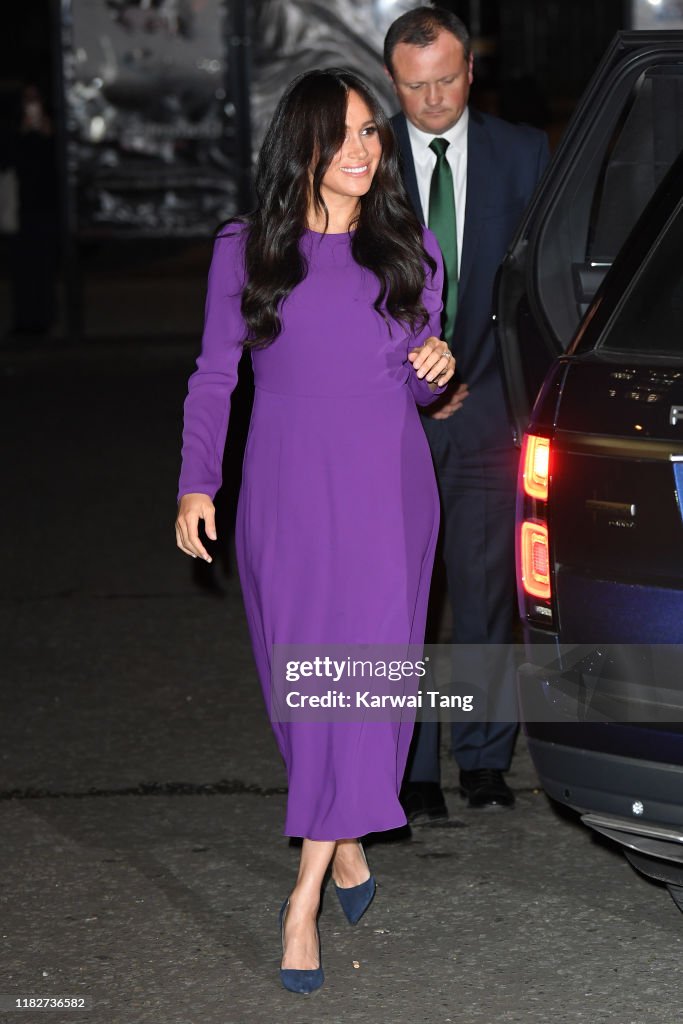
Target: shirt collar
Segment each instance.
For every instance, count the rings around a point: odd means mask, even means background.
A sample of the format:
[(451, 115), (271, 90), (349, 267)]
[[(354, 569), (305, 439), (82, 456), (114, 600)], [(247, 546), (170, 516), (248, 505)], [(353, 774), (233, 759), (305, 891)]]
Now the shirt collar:
[(467, 106), (458, 120), (447, 132), (436, 134), (427, 133), (416, 127), (413, 123), (406, 119), (409, 136), (413, 149), (427, 149), (434, 138), (443, 138), (447, 139), (451, 147), (459, 152), (466, 150), (469, 113)]

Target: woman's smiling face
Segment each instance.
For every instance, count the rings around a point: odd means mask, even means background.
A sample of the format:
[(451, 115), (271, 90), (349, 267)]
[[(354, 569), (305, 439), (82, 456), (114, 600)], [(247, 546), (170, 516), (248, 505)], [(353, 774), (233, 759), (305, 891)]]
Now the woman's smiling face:
[(382, 149), (377, 126), (368, 107), (362, 98), (355, 91), (349, 90), (346, 114), (346, 134), (343, 144), (334, 156), (321, 182), (321, 195), (328, 207), (332, 204), (338, 204), (340, 199), (354, 198), (359, 199), (368, 192), (380, 161)]

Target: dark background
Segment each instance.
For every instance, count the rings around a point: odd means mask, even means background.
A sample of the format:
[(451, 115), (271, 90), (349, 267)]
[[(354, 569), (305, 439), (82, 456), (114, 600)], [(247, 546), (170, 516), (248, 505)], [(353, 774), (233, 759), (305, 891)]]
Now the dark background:
[[(553, 0), (447, 0), (440, 5), (453, 10), (468, 23), (476, 42), (478, 90), (491, 94), (491, 102), (499, 102), (504, 117), (506, 101), (500, 99), (509, 84), (527, 80), (534, 82), (547, 107), (549, 125), (565, 120), (609, 41), (617, 30), (630, 27), (630, 0), (577, 0), (571, 3)], [(32, 0), (23, 4), (15, 1), (5, 5), (0, 44), (1, 87), (4, 98), (26, 79), (36, 80), (50, 93), (53, 85), (52, 65), (54, 28), (50, 16), (51, 0)], [(253, 17), (260, 4), (250, 3), (245, 6)]]
[[(22, 88), (30, 83), (38, 86), (55, 130), (38, 179), (32, 182), (31, 207), (55, 205), (53, 230), (57, 262), (55, 307), (48, 330), (35, 333), (53, 340), (92, 338), (100, 334), (197, 334), (197, 305), (191, 311), (181, 302), (178, 316), (151, 315), (154, 302), (145, 302), (148, 315), (140, 315), (140, 303), (132, 303), (128, 318), (112, 295), (125, 279), (135, 286), (146, 280), (151, 290), (165, 278), (184, 282), (204, 279), (214, 223), (250, 206), (250, 163), (275, 101), (285, 82), (305, 66), (345, 62), (366, 73), (379, 89), (385, 88), (377, 46), (381, 35), (369, 42), (359, 13), (383, 26), (390, 8), (374, 0), (341, 0), (325, 5), (328, 26), (316, 25), (322, 5), (279, 3), (275, 0), (246, 3), (223, 0), (224, 22), (219, 26), (225, 54), (222, 76), (226, 98), (221, 154), (189, 143), (175, 144), (172, 161), (146, 160), (117, 143), (104, 157), (118, 163), (124, 190), (103, 186), (102, 147), (77, 140), (69, 97), (69, 71), (75, 64), (60, 0), (5, 4), (0, 52), (0, 170), (12, 165), (12, 139), (16, 138)], [(471, 26), (476, 56), (473, 104), (508, 119), (535, 124), (547, 131), (555, 146), (580, 95), (614, 33), (631, 25), (631, 5), (627, 0), (564, 3), (559, 0), (458, 0), (447, 4)], [(8, 281), (18, 264), (16, 238), (0, 233), (0, 333), (12, 344), (12, 293)], [(121, 201), (108, 220), (101, 200), (103, 191)], [(298, 14), (310, 33), (293, 39), (292, 27)], [(216, 185), (225, 189), (224, 201), (207, 202), (207, 196)], [(146, 213), (140, 220), (128, 210), (130, 195)], [(111, 18), (120, 0), (98, 0)], [(111, 306), (117, 310), (116, 322), (102, 312)], [(23, 249), (36, 252), (35, 238), (30, 237)], [(151, 85), (139, 92), (148, 104)], [(186, 10), (203, 7), (185, 0)], [(330, 47), (330, 39), (339, 46), (340, 57)], [(36, 339), (23, 337), (21, 344), (35, 343)], [(391, 94), (387, 89), (383, 97), (390, 106)]]

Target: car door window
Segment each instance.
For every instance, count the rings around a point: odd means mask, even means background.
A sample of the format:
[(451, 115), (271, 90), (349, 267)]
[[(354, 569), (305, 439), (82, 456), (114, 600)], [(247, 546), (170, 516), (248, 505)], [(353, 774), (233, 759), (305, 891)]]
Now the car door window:
[(612, 102), (603, 116), (597, 118), (581, 149), (579, 172), (570, 176), (542, 230), (538, 245), (538, 290), (541, 303), (562, 346), (567, 347), (581, 318), (618, 251), (664, 175), (683, 146), (683, 65), (662, 63), (641, 73), (634, 82), (627, 75), (620, 84), (623, 94), (621, 103)]
[[(683, 250), (683, 199), (653, 248), (647, 261), (629, 289), (607, 328), (599, 347), (602, 350), (618, 351), (636, 355), (661, 356), (683, 359), (683, 277), (680, 255)], [(680, 372), (675, 375), (680, 378)]]
[(605, 275), (666, 172), (683, 147), (683, 31), (619, 33), (605, 55), (576, 110), (527, 211), (499, 272), (495, 295), (495, 313), (499, 351), (513, 438), (519, 443), (526, 427), (533, 404), (552, 362), (568, 348)]
[(633, 96), (615, 130), (599, 176), (589, 227), (586, 261), (593, 265), (611, 264), (634, 224), (683, 146), (683, 74), (678, 66), (654, 68), (641, 75), (633, 90)]

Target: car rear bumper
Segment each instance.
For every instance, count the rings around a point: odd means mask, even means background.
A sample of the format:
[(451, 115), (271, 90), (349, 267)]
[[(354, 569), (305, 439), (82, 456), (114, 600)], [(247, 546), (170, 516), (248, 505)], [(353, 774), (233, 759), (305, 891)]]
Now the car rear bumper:
[(632, 822), (638, 832), (645, 822), (668, 827), (683, 837), (683, 766), (639, 759), (542, 740), (528, 735), (529, 750), (544, 789), (554, 799), (569, 806), (584, 815), (593, 812), (614, 816), (626, 822)]

